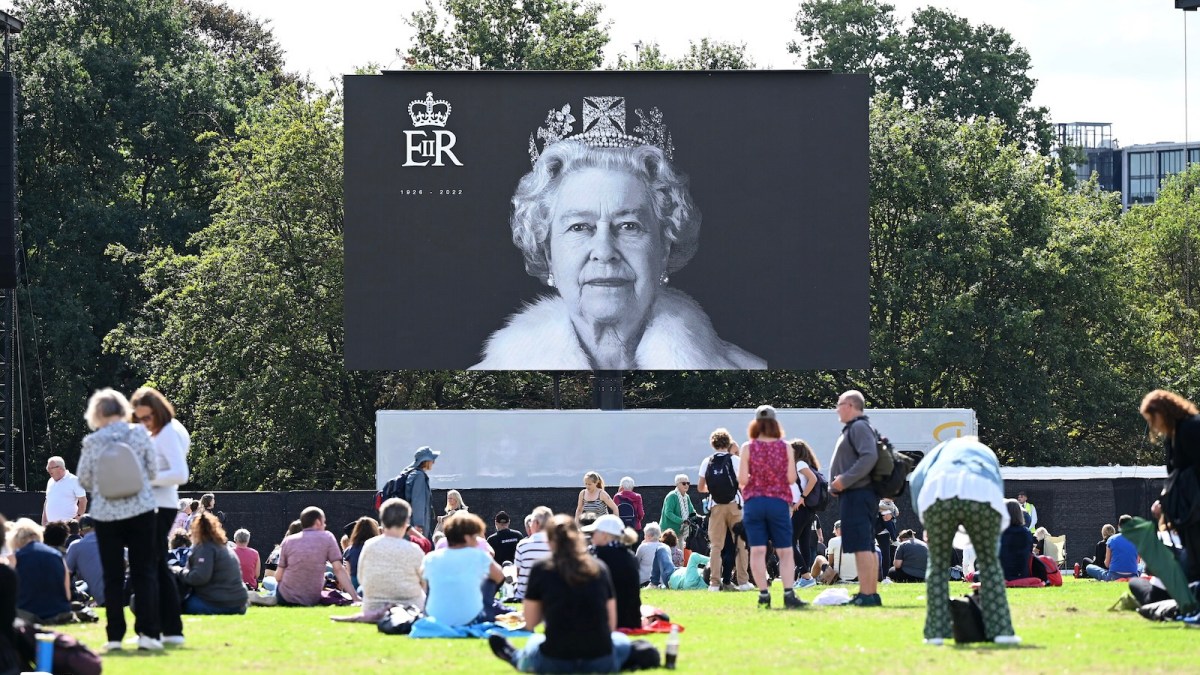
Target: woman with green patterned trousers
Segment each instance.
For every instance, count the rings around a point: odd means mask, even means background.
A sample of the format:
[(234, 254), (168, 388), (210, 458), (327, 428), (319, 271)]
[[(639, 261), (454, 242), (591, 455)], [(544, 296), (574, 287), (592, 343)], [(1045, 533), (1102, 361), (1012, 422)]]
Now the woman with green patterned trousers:
[(1000, 533), (1010, 524), (998, 461), (993, 451), (972, 435), (942, 442), (924, 457), (911, 475), (911, 492), (914, 507), (925, 527), (929, 545), (929, 559), (926, 581), (927, 606), (924, 638), (925, 644), (940, 645), (953, 634), (949, 607), (949, 573), (952, 562), (954, 536), (961, 524), (974, 544), (980, 580), (981, 606), (986, 637), (998, 644), (1018, 644), (1020, 639), (1014, 632), (1006, 596), (1005, 582), (998, 555)]

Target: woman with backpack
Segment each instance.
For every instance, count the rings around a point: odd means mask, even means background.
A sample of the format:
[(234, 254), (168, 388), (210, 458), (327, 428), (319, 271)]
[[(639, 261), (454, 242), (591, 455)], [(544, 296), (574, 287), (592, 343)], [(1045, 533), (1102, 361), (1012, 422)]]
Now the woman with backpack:
[(796, 569), (803, 572), (795, 583), (795, 588), (806, 588), (815, 586), (817, 582), (809, 570), (816, 556), (815, 545), (815, 535), (812, 526), (817, 513), (806, 505), (806, 500), (812, 491), (818, 488), (819, 479), (816, 473), (820, 468), (820, 463), (810, 445), (802, 439), (795, 439), (790, 442), (796, 460), (797, 484), (800, 498), (792, 514), (792, 524)]
[[(124, 395), (110, 388), (97, 390), (89, 399), (85, 418), (93, 432), (84, 437), (78, 471), (79, 482), (91, 495), (90, 514), (94, 521), (106, 588), (119, 589), (125, 586), (125, 552), (127, 548), (130, 581), (133, 586), (138, 650), (162, 651), (159, 606), (158, 569), (156, 562), (156, 503), (150, 483), (157, 475), (157, 455), (150, 436), (142, 425), (131, 423), (132, 407)], [(123, 593), (106, 593), (107, 638), (106, 651), (120, 650), (126, 629)]]
[(627, 526), (640, 533), (642, 529), (645, 515), (642, 497), (639, 493), (633, 491), (635, 486), (634, 478), (625, 476), (620, 479), (619, 489), (613, 498), (617, 508), (617, 514)]

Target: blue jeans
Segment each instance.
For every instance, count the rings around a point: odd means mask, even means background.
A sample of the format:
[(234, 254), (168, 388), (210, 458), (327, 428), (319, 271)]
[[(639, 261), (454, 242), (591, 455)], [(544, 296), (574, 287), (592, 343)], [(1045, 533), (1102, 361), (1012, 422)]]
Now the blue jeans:
[(675, 569), (668, 547), (662, 546), (657, 549), (651, 571), (650, 583), (654, 586), (667, 584), (671, 575)]
[(518, 671), (534, 673), (598, 673), (619, 672), (623, 664), (630, 654), (631, 648), (629, 638), (622, 633), (615, 632), (611, 633), (612, 649), (611, 654), (591, 659), (564, 659), (545, 656), (541, 654), (541, 646), (545, 641), (545, 634), (537, 633), (530, 637), (525, 646), (518, 650), (516, 662)]
[(187, 614), (204, 615), (233, 614), (245, 614), (246, 610), (245, 604), (235, 607), (224, 607), (213, 605), (204, 601), (196, 595), (192, 595), (185, 600), (182, 607), (183, 613)]
[(1126, 574), (1116, 573), (1095, 564), (1089, 564), (1086, 568), (1086, 574), (1092, 578), (1101, 581), (1112, 581), (1123, 578), (1132, 578), (1134, 574)]

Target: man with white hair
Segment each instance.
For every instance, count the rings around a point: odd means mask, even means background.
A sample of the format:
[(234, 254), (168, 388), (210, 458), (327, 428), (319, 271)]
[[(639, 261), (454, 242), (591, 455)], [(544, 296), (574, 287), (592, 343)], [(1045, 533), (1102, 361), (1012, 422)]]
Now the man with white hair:
[(61, 456), (53, 456), (48, 459), (46, 469), (50, 477), (47, 484), (45, 499), (41, 522), (43, 526), (49, 522), (76, 520), (86, 512), (88, 503), (86, 492), (75, 475), (66, 469), (65, 462)]
[(547, 538), (544, 530), (553, 513), (547, 506), (537, 506), (525, 521), (529, 535), (517, 543), (514, 561), (517, 571), (515, 598), (523, 600), (531, 568), (539, 560), (549, 557), (551, 553)]

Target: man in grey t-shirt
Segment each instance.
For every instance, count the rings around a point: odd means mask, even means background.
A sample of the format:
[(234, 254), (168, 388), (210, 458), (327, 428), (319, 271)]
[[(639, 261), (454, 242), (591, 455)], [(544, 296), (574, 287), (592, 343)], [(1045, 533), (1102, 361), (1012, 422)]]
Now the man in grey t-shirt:
[(840, 395), (836, 409), (839, 419), (845, 426), (837, 441), (830, 471), (832, 478), (830, 485), (831, 493), (838, 497), (842, 531), (842, 551), (854, 554), (858, 572), (860, 588), (850, 604), (858, 606), (878, 606), (882, 604), (877, 591), (879, 566), (875, 551), (875, 522), (878, 506), (878, 498), (872, 488), (870, 474), (878, 458), (877, 440), (864, 412), (864, 398), (860, 391), (850, 390)]
[(887, 574), (888, 578), (897, 583), (918, 582), (924, 582), (928, 565), (929, 551), (925, 543), (917, 539), (913, 530), (907, 529), (899, 534), (898, 541), (900, 542), (894, 558), (893, 567)]

